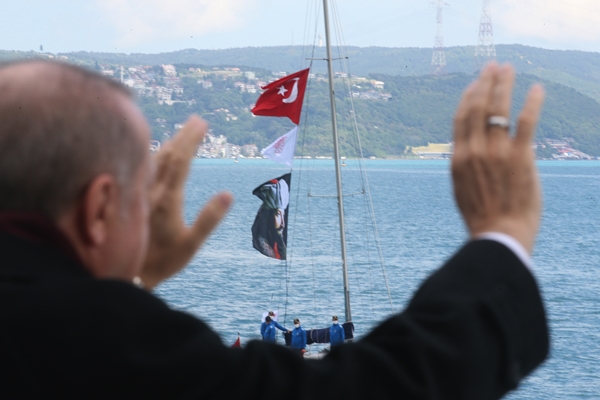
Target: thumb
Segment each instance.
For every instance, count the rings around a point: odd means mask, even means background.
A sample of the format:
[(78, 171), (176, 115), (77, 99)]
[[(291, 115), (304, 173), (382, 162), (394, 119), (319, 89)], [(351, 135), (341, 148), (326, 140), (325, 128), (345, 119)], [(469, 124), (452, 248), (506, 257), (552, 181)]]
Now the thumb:
[(216, 227), (224, 217), (228, 211), (233, 201), (233, 197), (231, 193), (227, 192), (221, 192), (209, 200), (202, 210), (191, 228), (190, 244), (194, 247), (199, 247)]

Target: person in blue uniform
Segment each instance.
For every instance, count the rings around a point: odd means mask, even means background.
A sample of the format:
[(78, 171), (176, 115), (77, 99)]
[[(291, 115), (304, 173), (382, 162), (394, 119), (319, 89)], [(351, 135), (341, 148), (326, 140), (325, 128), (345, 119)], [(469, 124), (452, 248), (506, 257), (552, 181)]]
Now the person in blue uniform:
[[(261, 332), (263, 336), (263, 341), (268, 342), (275, 343), (276, 339), (275, 338), (276, 333), (275, 328), (270, 317), (268, 315), (265, 319), (265, 324), (264, 322), (265, 328), (263, 332), (262, 332)], [(262, 327), (261, 326), (261, 331), (262, 331)]]
[(275, 318), (276, 316), (274, 312), (273, 311), (269, 311), (268, 314), (271, 318), (272, 322), (271, 322), (275, 328), (279, 329), (284, 332), (291, 332), (291, 331), (281, 325), (277, 322)]
[(330, 328), (330, 346), (333, 347), (333, 346), (343, 344), (345, 339), (345, 335), (343, 327), (338, 323), (338, 317), (334, 315), (332, 318), (332, 324)]
[[(284, 332), (291, 332), (291, 331), (281, 325), (274, 319), (275, 315), (274, 311), (269, 311), (268, 313), (268, 317), (269, 317), (271, 321), (271, 325), (275, 328), (279, 329)], [(266, 322), (266, 317), (264, 322), (261, 325), (261, 337), (262, 335), (264, 341), (264, 335), (267, 323)]]
[(300, 321), (297, 317), (294, 321), (294, 328), (291, 333), (292, 334), (291, 345), (292, 350), (302, 356), (305, 351), (306, 343), (306, 331), (300, 326)]

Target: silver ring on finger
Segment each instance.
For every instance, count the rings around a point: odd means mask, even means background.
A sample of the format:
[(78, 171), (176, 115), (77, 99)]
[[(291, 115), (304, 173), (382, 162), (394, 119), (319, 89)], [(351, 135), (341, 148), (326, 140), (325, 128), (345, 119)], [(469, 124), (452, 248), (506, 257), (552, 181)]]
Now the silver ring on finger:
[(487, 121), (487, 126), (490, 127), (496, 127), (509, 130), (508, 129), (510, 128), (510, 123), (508, 118), (503, 116), (495, 115), (494, 116), (490, 116)]

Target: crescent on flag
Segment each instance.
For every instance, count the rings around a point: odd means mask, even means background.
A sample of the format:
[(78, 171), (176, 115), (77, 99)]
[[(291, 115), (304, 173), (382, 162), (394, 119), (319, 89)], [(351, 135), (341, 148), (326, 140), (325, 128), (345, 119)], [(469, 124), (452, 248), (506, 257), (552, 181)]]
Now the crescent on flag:
[(261, 88), (265, 91), (260, 95), (251, 111), (254, 115), (282, 117), (288, 117), (295, 125), (299, 124), (302, 109), (302, 105), (309, 74), (309, 69), (305, 69), (281, 78)]
[(284, 98), (282, 101), (285, 103), (292, 103), (295, 101), (296, 101), (298, 94), (298, 82), (300, 78), (294, 78), (294, 84), (290, 95), (288, 98)]

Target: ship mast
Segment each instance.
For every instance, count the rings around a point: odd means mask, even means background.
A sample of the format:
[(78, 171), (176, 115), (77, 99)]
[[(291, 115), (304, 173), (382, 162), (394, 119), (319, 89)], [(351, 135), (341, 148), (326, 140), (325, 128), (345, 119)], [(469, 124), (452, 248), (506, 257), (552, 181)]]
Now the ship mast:
[(328, 0), (323, 0), (325, 30), (326, 46), (329, 83), (329, 89), (331, 112), (333, 139), (336, 180), (339, 217), (340, 236), (344, 291), (345, 309), (345, 322), (352, 322), (351, 314), (350, 297), (348, 274), (345, 230), (343, 197), (339, 148), (339, 139), (337, 127), (336, 110), (334, 86), (334, 82), (329, 25), (328, 4)]

